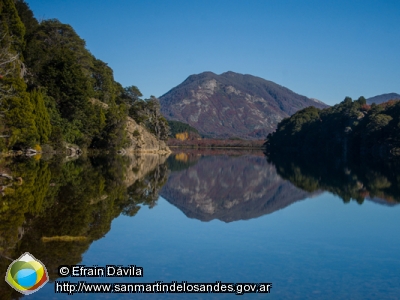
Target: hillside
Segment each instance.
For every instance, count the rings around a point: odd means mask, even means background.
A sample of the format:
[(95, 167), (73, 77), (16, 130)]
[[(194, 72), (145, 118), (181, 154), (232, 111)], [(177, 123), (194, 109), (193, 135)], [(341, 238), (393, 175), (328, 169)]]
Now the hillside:
[(363, 96), (354, 101), (347, 96), (344, 101), (332, 107), (322, 110), (310, 107), (300, 111), (279, 123), (276, 132), (267, 136), (266, 148), (268, 153), (294, 153), (313, 156), (318, 155), (341, 157), (371, 155), (385, 159), (400, 155), (400, 138), (398, 133), (400, 121), (400, 101), (390, 101), (378, 105), (374, 104), (370, 105), (366, 104), (366, 100)]
[(167, 122), (160, 112), (160, 106), (155, 96), (145, 100), (139, 99), (142, 95), (136, 86), (124, 87), (114, 80), (113, 71), (106, 63), (96, 58), (86, 47), (85, 41), (76, 33), (72, 26), (53, 19), (38, 21), (25, 1), (0, 0), (0, 76), (0, 151), (34, 149), (47, 152), (60, 151), (68, 144), (76, 145), (81, 148), (108, 149), (126, 149), (130, 151), (169, 151), (163, 141), (168, 138), (169, 130)]
[(386, 94), (379, 95), (366, 99), (367, 103), (368, 104), (373, 104), (371, 103), (380, 104), (386, 102), (390, 100), (400, 100), (400, 94), (394, 93), (390, 93)]
[(205, 72), (200, 74), (190, 76), (182, 83), (160, 97), (161, 111), (168, 120), (174, 120), (187, 123), (198, 130), (200, 134), (216, 138), (223, 138), (238, 137), (248, 139), (262, 139), (270, 132), (274, 131), (279, 121), (293, 114), (300, 109), (310, 106), (321, 108), (328, 107), (323, 103), (297, 94), (282, 86), (255, 76), (228, 72), (218, 75), (211, 72)]

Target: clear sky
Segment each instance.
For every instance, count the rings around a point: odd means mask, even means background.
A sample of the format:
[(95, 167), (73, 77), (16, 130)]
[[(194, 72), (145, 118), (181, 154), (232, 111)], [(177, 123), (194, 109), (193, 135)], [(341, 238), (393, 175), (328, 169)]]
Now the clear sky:
[(54, 18), (71, 25), (86, 42), (87, 47), (93, 55), (107, 63), (114, 71), (114, 78), (124, 86), (137, 85), (146, 98), (152, 95), (159, 97), (186, 79), (189, 75), (209, 71), (219, 74), (230, 71), (258, 76), (285, 86), (297, 93), (333, 104), (340, 102), (347, 96), (357, 98), (362, 95), (367, 98), (380, 94), (393, 92), (400, 93), (400, 1), (344, 1), (226, 0), (185, 0), (181, 1), (153, 0), (26, 0), (38, 20)]

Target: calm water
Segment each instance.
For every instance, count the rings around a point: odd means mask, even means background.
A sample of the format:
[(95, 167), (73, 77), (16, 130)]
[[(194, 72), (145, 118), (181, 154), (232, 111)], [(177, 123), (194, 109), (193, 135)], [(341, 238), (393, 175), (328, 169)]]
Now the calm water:
[[(62, 162), (57, 160), (12, 162), (12, 166), (5, 164), (2, 169), (24, 178), (23, 184), (11, 186), (13, 192), (4, 193), (0, 237), (2, 255), (15, 259), (27, 250), (46, 265), (52, 281), (37, 292), (26, 297), (30, 299), (112, 299), (116, 298), (161, 299), (233, 299), (237, 297), (281, 299), (397, 299), (400, 292), (400, 210), (398, 189), (400, 180), (395, 166), (363, 166), (337, 162), (320, 169), (310, 168), (303, 162), (275, 160), (269, 162), (261, 153), (205, 153), (193, 151), (165, 157), (153, 156), (80, 159), (76, 161)], [(271, 294), (247, 294), (243, 296), (232, 294), (78, 294), (54, 294), (54, 280), (124, 283), (164, 281), (248, 283), (271, 282)], [(57, 278), (57, 266), (73, 264), (90, 266), (125, 265), (143, 266), (144, 278)], [(19, 297), (6, 283), (0, 282), (0, 299), (11, 299)], [(4, 275), (10, 261), (3, 257), (0, 265)], [(64, 236), (75, 237), (75, 241), (59, 241)]]

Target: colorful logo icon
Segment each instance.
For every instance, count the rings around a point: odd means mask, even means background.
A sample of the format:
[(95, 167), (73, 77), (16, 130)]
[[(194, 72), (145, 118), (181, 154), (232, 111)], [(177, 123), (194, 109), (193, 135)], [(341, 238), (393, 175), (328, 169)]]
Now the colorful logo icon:
[(25, 295), (31, 294), (35, 292), (45, 285), (49, 280), (47, 271), (45, 266), (38, 260), (33, 257), (30, 253), (26, 252), (20, 257), (18, 259), (11, 263), (7, 271), (5, 279), (8, 284), (16, 290), (21, 293)]

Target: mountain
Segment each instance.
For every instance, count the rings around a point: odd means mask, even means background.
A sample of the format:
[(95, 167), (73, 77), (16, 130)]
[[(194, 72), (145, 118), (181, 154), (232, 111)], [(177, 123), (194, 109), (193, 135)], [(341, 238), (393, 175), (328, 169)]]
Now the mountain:
[(367, 99), (367, 104), (371, 104), (373, 103), (378, 104), (386, 102), (390, 100), (399, 100), (400, 98), (400, 94), (394, 93), (387, 93), (389, 94), (384, 94), (375, 96)]
[[(281, 178), (273, 165), (268, 163), (265, 156), (249, 155), (239, 156), (218, 155), (212, 156), (203, 156), (194, 164), (189, 163), (187, 168), (171, 172), (167, 182), (160, 191), (160, 195), (183, 212), (187, 217), (197, 219), (206, 222), (216, 219), (226, 222), (251, 219), (275, 212), (288, 206), (297, 201), (316, 195), (320, 192), (309, 193), (294, 186), (288, 181)], [(187, 160), (185, 154), (181, 153), (175, 156), (175, 160), (181, 160), (183, 165)]]
[(203, 135), (218, 138), (238, 137), (248, 139), (256, 139), (265, 138), (268, 133), (274, 131), (278, 122), (305, 107), (312, 106), (319, 108), (329, 107), (318, 100), (309, 99), (275, 83), (250, 75), (245, 75), (232, 72), (228, 72), (218, 75), (211, 72), (203, 72), (203, 73), (189, 76), (185, 81), (159, 98), (161, 106), (161, 111), (167, 119), (187, 123), (198, 130)]

